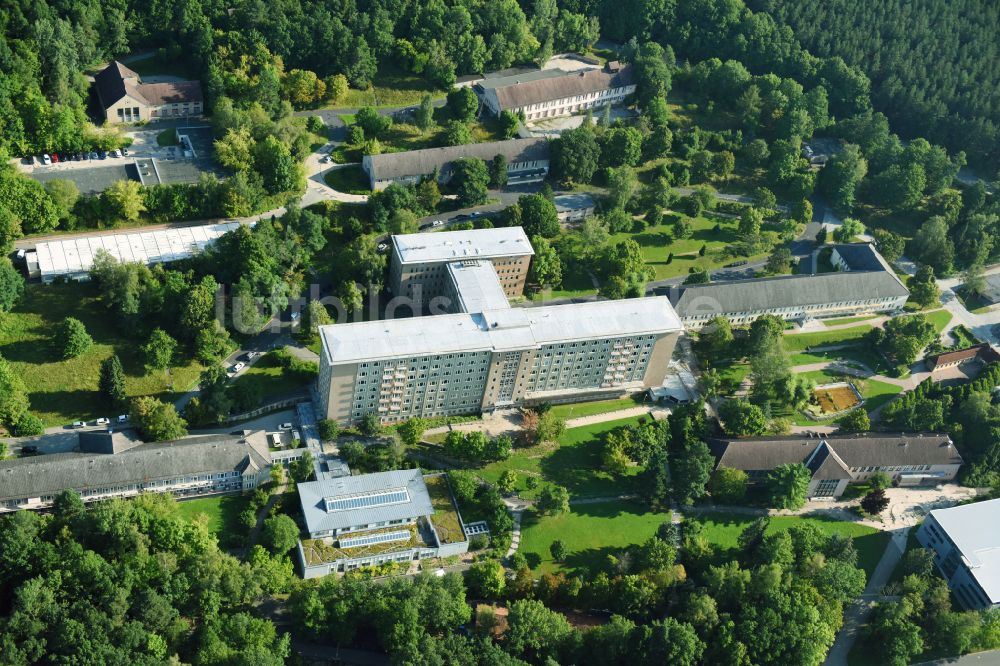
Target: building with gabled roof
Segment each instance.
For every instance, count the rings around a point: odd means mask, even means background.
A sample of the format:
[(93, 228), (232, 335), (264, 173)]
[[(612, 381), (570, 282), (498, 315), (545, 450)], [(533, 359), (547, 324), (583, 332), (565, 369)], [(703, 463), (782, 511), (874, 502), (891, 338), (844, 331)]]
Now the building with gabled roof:
[(139, 74), (117, 61), (113, 62), (95, 76), (95, 93), (105, 118), (110, 123), (128, 123), (166, 118), (199, 115), (203, 113), (203, 95), (199, 81), (182, 81), (151, 83), (144, 83)]
[(934, 551), (935, 563), (962, 606), (968, 609), (1000, 608), (1000, 498), (948, 508), (931, 510), (918, 530), (916, 536), (921, 545)]
[(862, 482), (878, 472), (887, 473), (896, 484), (903, 486), (927, 485), (953, 480), (964, 462), (948, 435), (931, 433), (898, 434), (865, 433), (853, 435), (799, 435), (772, 438), (716, 439), (709, 442), (709, 447), (716, 459), (716, 468), (729, 467), (747, 472), (750, 482), (763, 482), (771, 470), (783, 464), (804, 464), (811, 474), (808, 497), (840, 497), (849, 483)]
[(457, 161), (473, 158), (489, 163), (497, 155), (503, 155), (507, 162), (508, 185), (522, 184), (542, 181), (548, 175), (550, 158), (548, 140), (543, 138), (521, 138), (498, 141), (441, 147), (362, 156), (362, 168), (368, 176), (371, 190), (381, 190), (393, 183), (410, 184), (435, 174), (440, 182), (445, 183), (452, 179)]
[(925, 357), (925, 364), (931, 372), (968, 363), (977, 362), (989, 363), (1000, 360), (1000, 354), (988, 343), (981, 343), (967, 348), (939, 353)]
[(493, 80), (487, 79), (476, 84), (473, 88), (484, 106), (494, 115), (498, 116), (505, 111), (523, 115), (527, 121), (563, 116), (605, 106), (619, 104), (636, 91), (634, 67), (611, 61), (603, 67), (573, 71), (553, 70), (556, 74), (517, 75)]
[(263, 431), (243, 436), (212, 436), (194, 437), (168, 442), (134, 445), (116, 449), (114, 438), (109, 441), (86, 443), (89, 449), (92, 445), (114, 453), (58, 453), (0, 461), (0, 512), (24, 509), (43, 509), (49, 507), (60, 492), (67, 490), (77, 491), (85, 502), (132, 496), (145, 492), (170, 492), (182, 497), (252, 489), (267, 479), (272, 462)]
[(833, 246), (830, 259), (840, 271), (824, 273), (785, 275), (745, 280), (725, 281), (671, 288), (671, 301), (688, 329), (699, 329), (717, 316), (725, 316), (733, 325), (749, 324), (760, 316), (773, 315), (788, 320), (850, 316), (866, 313), (897, 310), (903, 307), (909, 296), (908, 289), (880, 254), (869, 244)]

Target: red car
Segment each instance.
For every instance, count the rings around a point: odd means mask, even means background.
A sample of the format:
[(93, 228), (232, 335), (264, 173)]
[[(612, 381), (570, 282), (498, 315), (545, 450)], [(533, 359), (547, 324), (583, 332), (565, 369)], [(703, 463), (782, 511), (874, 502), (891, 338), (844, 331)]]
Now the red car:
[(60, 162), (60, 158), (58, 154), (57, 153), (53, 153), (52, 152), (51, 157), (53, 163), (57, 163)]

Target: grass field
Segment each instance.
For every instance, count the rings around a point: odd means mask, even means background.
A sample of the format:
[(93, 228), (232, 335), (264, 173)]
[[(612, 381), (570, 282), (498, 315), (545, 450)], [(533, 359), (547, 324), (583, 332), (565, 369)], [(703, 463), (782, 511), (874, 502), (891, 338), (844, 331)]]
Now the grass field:
[[(96, 288), (93, 284), (71, 283), (71, 284), (29, 285), (24, 296), (12, 312), (0, 317), (0, 355), (11, 362), (26, 384), (33, 412), (39, 416), (48, 427), (67, 424), (75, 420), (116, 415), (97, 392), (100, 363), (115, 353), (119, 354), (126, 376), (126, 390), (129, 396), (152, 395), (167, 401), (174, 400), (195, 383), (204, 368), (195, 361), (173, 368), (169, 376), (161, 371), (146, 372), (140, 342), (124, 337), (119, 324), (99, 302)], [(68, 315), (81, 320), (94, 340), (94, 346), (77, 358), (63, 360), (51, 337), (59, 323)]]
[(936, 332), (941, 333), (951, 320), (953, 316), (951, 312), (942, 309), (926, 313), (927, 319), (933, 324)]
[(328, 170), (324, 175), (324, 180), (327, 185), (337, 191), (354, 194), (371, 194), (370, 187), (370, 181), (360, 166), (355, 165)]
[[(576, 505), (567, 513), (555, 516), (539, 516), (527, 511), (522, 518), (522, 532), (519, 550), (524, 553), (535, 572), (540, 574), (557, 570), (576, 570), (596, 572), (604, 566), (607, 556), (621, 551), (630, 545), (642, 543), (655, 534), (658, 526), (670, 518), (668, 513), (659, 514), (650, 512), (643, 506), (624, 501), (613, 501), (601, 503)], [(549, 549), (555, 539), (561, 540), (567, 548), (568, 555), (564, 563), (553, 563)]]
[(331, 106), (338, 108), (359, 108), (365, 106), (387, 107), (415, 105), (419, 103), (425, 94), (430, 94), (435, 100), (445, 97), (444, 92), (429, 88), (426, 79), (390, 65), (383, 65), (375, 76), (372, 88), (368, 90), (350, 89), (344, 97)]
[(797, 366), (838, 360), (863, 365), (872, 370), (881, 373), (888, 372), (890, 368), (882, 357), (866, 347), (860, 345), (831, 351), (809, 352), (794, 353), (789, 356), (789, 361), (793, 367)]
[(822, 320), (824, 325), (829, 327), (856, 323), (877, 318), (879, 315), (865, 315), (867, 316), (847, 317)]
[[(768, 533), (772, 533), (802, 524), (813, 524), (825, 534), (830, 535), (836, 533), (852, 537), (859, 556), (858, 563), (869, 576), (880, 559), (890, 538), (889, 534), (861, 524), (836, 520), (828, 517), (818, 515), (814, 516), (776, 516), (771, 518)], [(755, 518), (747, 515), (724, 513), (709, 513), (698, 517), (704, 526), (703, 533), (712, 544), (724, 549), (736, 549), (739, 535)]]
[[(692, 268), (696, 269), (715, 270), (732, 261), (733, 257), (723, 254), (724, 249), (740, 240), (733, 220), (710, 219), (703, 217), (691, 218), (692, 230), (691, 237), (686, 239), (672, 239), (672, 223), (649, 228), (639, 233), (619, 233), (611, 236), (611, 242), (616, 243), (629, 238), (635, 240), (640, 246), (645, 263), (655, 270), (654, 281), (688, 274)], [(705, 256), (698, 256), (702, 246), (707, 246)], [(766, 255), (744, 258), (750, 261), (761, 258)], [(672, 262), (666, 263), (671, 252), (674, 256)], [(720, 230), (715, 232), (715, 226), (722, 222)]]
[[(558, 443), (519, 449), (508, 460), (490, 464), (478, 471), (489, 482), (495, 483), (502, 472), (509, 469), (517, 473), (516, 489), (523, 497), (534, 498), (546, 481), (565, 486), (573, 498), (614, 496), (629, 492), (631, 483), (639, 472), (639, 467), (631, 468), (623, 478), (616, 478), (600, 470), (603, 445), (601, 435), (615, 428), (637, 422), (638, 418), (631, 418), (568, 429), (560, 439)], [(530, 475), (542, 481), (536, 489), (528, 490), (526, 480)]]
[(169, 146), (178, 145), (177, 134), (176, 129), (172, 128), (160, 131), (157, 135), (157, 144), (160, 146)]
[(786, 351), (791, 352), (802, 352), (809, 348), (836, 344), (857, 343), (871, 330), (871, 326), (863, 325), (844, 329), (794, 334), (786, 334), (783, 340)]
[(249, 506), (249, 496), (237, 495), (219, 495), (210, 497), (182, 501), (178, 501), (178, 513), (189, 520), (193, 520), (203, 515), (207, 521), (207, 526), (210, 533), (217, 537), (223, 547), (232, 548), (241, 544), (244, 530), (239, 521), (239, 514)]
[(561, 419), (567, 420), (631, 408), (641, 404), (641, 400), (636, 400), (632, 398), (622, 398), (624, 399), (587, 402), (552, 406), (550, 411)]
[(262, 398), (286, 394), (305, 389), (308, 385), (295, 372), (283, 366), (273, 354), (267, 353), (251, 366), (242, 372), (238, 378), (233, 381), (233, 385), (252, 383), (258, 385)]

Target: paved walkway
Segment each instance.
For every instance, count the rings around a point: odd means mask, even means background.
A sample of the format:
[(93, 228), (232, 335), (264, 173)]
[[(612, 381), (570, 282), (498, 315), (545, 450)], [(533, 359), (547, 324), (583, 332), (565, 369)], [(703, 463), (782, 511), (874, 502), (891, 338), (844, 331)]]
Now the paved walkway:
[(830, 361), (799, 365), (790, 369), (794, 374), (831, 369), (843, 374), (866, 379), (872, 379), (897, 386), (905, 390), (913, 390), (923, 381), (931, 375), (928, 371), (922, 371), (913, 373), (905, 378), (896, 378), (878, 374), (859, 361), (851, 361), (847, 363), (837, 360)]
[(854, 601), (845, 608), (844, 625), (836, 637), (825, 662), (825, 666), (847, 666), (847, 657), (863, 626), (867, 621), (873, 609), (873, 604), (881, 598), (880, 591), (887, 584), (892, 573), (905, 551), (909, 526), (892, 530), (892, 537), (866, 586), (861, 598)]

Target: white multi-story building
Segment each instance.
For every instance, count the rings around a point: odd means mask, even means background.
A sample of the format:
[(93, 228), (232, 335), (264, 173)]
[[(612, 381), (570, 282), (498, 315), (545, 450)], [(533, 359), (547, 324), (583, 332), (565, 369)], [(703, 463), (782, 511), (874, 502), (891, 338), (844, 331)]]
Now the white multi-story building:
[(413, 184), (436, 173), (439, 181), (445, 184), (453, 177), (456, 162), (463, 159), (475, 158), (490, 163), (498, 154), (506, 158), (508, 185), (542, 182), (548, 174), (550, 164), (548, 140), (543, 138), (523, 138), (499, 141), (362, 156), (362, 167), (369, 178), (371, 190), (382, 190), (392, 183)]
[(522, 227), (501, 227), (492, 229), (421, 233), (392, 236), (388, 286), (394, 295), (415, 298), (419, 295), (425, 302), (436, 296), (447, 294), (451, 288), (447, 265), (457, 262), (477, 261), (492, 266), (504, 292), (509, 298), (523, 295), (525, 281), (534, 251)]
[(687, 329), (699, 329), (718, 315), (725, 316), (732, 324), (741, 325), (747, 324), (764, 315), (774, 315), (787, 320), (852, 316), (866, 313), (889, 312), (902, 308), (909, 297), (909, 291), (882, 256), (870, 244), (833, 246), (830, 261), (838, 270), (834, 272), (792, 275), (684, 286), (672, 289), (671, 300)]
[(567, 402), (620, 396), (662, 384), (682, 324), (665, 297), (658, 297), (525, 308), (514, 308), (329, 326), (319, 329), (322, 343), (319, 382), (321, 408), (326, 417), (353, 424), (372, 412), (388, 423), (416, 416), (426, 417), (472, 413), (541, 402)]
[(182, 497), (253, 489), (268, 478), (272, 463), (264, 431), (242, 436), (208, 436), (154, 444), (144, 444), (120, 440), (110, 434), (105, 442), (88, 442), (81, 436), (83, 453), (57, 453), (0, 462), (0, 512), (49, 508), (61, 491), (74, 490), (86, 502), (134, 496), (144, 492), (169, 492)]
[(1000, 498), (949, 508), (932, 510), (917, 531), (917, 540), (921, 545), (934, 551), (936, 565), (963, 606), (968, 609), (1000, 608)]
[(523, 114), (527, 121), (562, 116), (621, 103), (636, 90), (632, 67), (628, 65), (622, 66), (615, 62), (609, 62), (605, 67), (575, 71), (545, 70), (553, 73), (544, 75), (516, 75), (499, 79), (487, 79), (475, 85), (474, 89), (487, 109), (493, 114), (498, 116), (505, 111)]

